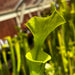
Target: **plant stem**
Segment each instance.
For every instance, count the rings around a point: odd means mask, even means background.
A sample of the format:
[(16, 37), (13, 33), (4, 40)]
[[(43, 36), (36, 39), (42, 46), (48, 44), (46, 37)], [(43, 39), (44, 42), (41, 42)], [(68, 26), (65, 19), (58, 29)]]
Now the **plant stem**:
[(72, 75), (72, 72), (71, 61), (70, 57), (68, 55), (69, 67), (70, 75)]
[(3, 49), (2, 53), (5, 64), (6, 65), (7, 75), (10, 75), (9, 68), (8, 70), (8, 65), (6, 55), (5, 49), (3, 47), (2, 51)]

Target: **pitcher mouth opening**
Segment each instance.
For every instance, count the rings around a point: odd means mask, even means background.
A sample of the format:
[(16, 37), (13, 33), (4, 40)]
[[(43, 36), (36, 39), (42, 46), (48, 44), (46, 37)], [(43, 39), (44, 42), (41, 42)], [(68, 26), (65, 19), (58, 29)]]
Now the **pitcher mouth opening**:
[(50, 60), (51, 60), (51, 56), (44, 52), (45, 51), (40, 51), (40, 54), (39, 52), (37, 60), (33, 59), (33, 55), (31, 50), (30, 53), (29, 51), (26, 55), (26, 58), (30, 61), (37, 63), (45, 63)]

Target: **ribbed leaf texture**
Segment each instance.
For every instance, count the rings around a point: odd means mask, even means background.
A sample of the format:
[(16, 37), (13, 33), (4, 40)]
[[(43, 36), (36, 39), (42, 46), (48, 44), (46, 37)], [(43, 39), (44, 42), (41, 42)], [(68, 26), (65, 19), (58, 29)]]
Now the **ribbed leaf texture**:
[(36, 60), (36, 56), (38, 55), (35, 55), (39, 53), (39, 50), (41, 50), (41, 48), (44, 42), (47, 37), (55, 28), (64, 23), (65, 23), (65, 21), (62, 15), (58, 14), (60, 13), (55, 10), (53, 14), (51, 16), (45, 17), (36, 17), (36, 16), (30, 19), (26, 24), (26, 25), (30, 30), (32, 33), (34, 37), (34, 50), (33, 48), (34, 52), (34, 56)]

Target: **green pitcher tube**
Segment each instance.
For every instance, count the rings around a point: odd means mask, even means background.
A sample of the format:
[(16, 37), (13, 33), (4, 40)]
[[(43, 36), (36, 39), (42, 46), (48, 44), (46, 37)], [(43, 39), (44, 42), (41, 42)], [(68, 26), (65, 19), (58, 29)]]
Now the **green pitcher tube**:
[(51, 56), (46, 53), (43, 51), (41, 51), (39, 52), (37, 60), (34, 60), (33, 57), (33, 53), (35, 52), (31, 51), (27, 53), (26, 56), (29, 69), (30, 73), (30, 75), (45, 75), (44, 71), (45, 67), (45, 63), (51, 59)]

